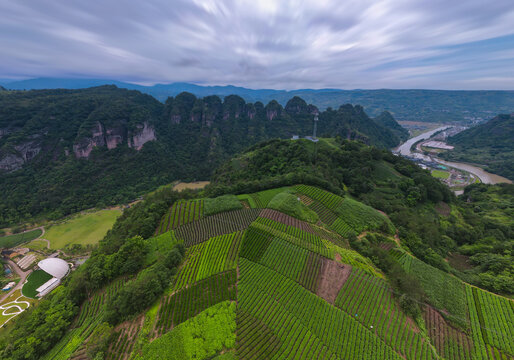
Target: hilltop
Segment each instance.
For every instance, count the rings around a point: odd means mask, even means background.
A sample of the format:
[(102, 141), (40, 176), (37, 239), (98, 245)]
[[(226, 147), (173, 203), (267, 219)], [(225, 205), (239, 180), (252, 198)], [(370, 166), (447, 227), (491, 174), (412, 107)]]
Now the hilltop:
[(448, 143), (455, 146), (454, 150), (447, 152), (441, 156), (447, 159), (475, 163), (485, 167), (490, 172), (504, 176), (514, 181), (514, 114), (502, 114), (482, 124), (463, 131), (448, 139)]
[(252, 103), (259, 101), (265, 103), (276, 100), (283, 106), (294, 96), (298, 96), (324, 110), (330, 107), (337, 108), (343, 103), (360, 104), (370, 116), (375, 117), (380, 115), (384, 111), (390, 111), (398, 121), (416, 121), (439, 122), (467, 121), (477, 118), (487, 119), (493, 114), (503, 113), (511, 111), (514, 106), (514, 91), (472, 91), (406, 89), (402, 90), (388, 89), (367, 90), (315, 89), (282, 90), (268, 89), (250, 89), (242, 87), (229, 85), (225, 86), (205, 86), (187, 83), (158, 84), (151, 86), (146, 86), (113, 80), (99, 79), (77, 79), (39, 78), (1, 83), (4, 87), (15, 90), (44, 89), (54, 89), (58, 88), (75, 89), (112, 84), (122, 88), (137, 90), (151, 95), (163, 102), (170, 96), (175, 96), (183, 92), (188, 92), (200, 97), (215, 95), (222, 97), (230, 95), (237, 95)]
[[(206, 180), (218, 165), (249, 146), (269, 138), (289, 138), (293, 135), (312, 135), (314, 113), (319, 110), (298, 97), (291, 98), (284, 107), (275, 101), (250, 103), (235, 95), (226, 96), (223, 100), (216, 96), (198, 98), (189, 93), (182, 93), (161, 103), (152, 97), (134, 90), (120, 89), (112, 85), (87, 89), (63, 90), (8, 91), (0, 93), (0, 185), (5, 191), (0, 192), (0, 227), (37, 218), (56, 219), (68, 214), (93, 207), (103, 207), (130, 201), (148, 191), (177, 180)], [(321, 112), (317, 134), (343, 137), (382, 147), (394, 147), (401, 140), (386, 127), (376, 124), (359, 106), (343, 105), (339, 109)]]
[[(500, 200), (494, 208), (475, 209), (490, 197), (512, 196), (513, 185), (494, 187), (479, 185), (464, 194), (468, 199), (455, 199), (446, 187), (409, 161), (358, 142), (338, 139), (324, 139), (316, 143), (305, 140), (273, 140), (256, 145), (218, 168), (205, 192), (175, 192), (168, 188), (158, 190), (122, 214), (87, 262), (71, 274), (66, 283), (14, 322), (8, 333), (0, 333), (0, 357), (7, 359), (113, 358), (120, 359), (269, 359), (273, 358), (394, 359), (500, 359), (514, 356), (512, 300), (464, 283), (457, 277), (470, 281), (485, 278), (476, 284), (499, 293), (513, 294), (512, 273), (501, 267), (487, 267), (487, 252), (499, 262), (513, 263), (507, 248), (513, 233), (502, 223), (508, 210)], [(483, 264), (467, 272), (452, 268), (443, 258), (457, 250), (458, 245)], [(490, 278), (502, 278), (506, 285)]]

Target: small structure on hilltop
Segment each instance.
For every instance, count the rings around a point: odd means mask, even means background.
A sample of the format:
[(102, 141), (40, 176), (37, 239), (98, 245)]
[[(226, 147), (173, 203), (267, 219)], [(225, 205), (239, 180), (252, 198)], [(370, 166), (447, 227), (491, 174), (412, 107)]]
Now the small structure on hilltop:
[(59, 285), (61, 281), (61, 279), (68, 275), (70, 271), (70, 268), (67, 262), (61, 259), (57, 258), (49, 258), (42, 260), (38, 263), (38, 267), (45, 272), (53, 276), (52, 278), (36, 289), (37, 293), (37, 297), (41, 298), (42, 297), (47, 294)]

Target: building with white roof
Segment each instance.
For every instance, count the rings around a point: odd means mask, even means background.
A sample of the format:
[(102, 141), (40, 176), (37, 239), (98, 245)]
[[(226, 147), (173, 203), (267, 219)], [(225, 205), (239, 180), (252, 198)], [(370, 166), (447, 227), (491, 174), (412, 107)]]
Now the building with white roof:
[(40, 269), (53, 276), (51, 279), (36, 289), (38, 293), (37, 297), (42, 297), (58, 286), (63, 278), (70, 272), (70, 268), (67, 262), (61, 259), (57, 258), (48, 258), (40, 261), (37, 265)]

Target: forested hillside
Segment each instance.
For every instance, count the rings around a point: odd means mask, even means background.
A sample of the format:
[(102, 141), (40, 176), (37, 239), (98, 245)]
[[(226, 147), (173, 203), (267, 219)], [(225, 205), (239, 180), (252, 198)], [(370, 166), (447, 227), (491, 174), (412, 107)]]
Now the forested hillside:
[(284, 106), (294, 96), (298, 96), (315, 105), (323, 110), (329, 107), (337, 108), (342, 104), (351, 103), (363, 106), (367, 114), (374, 117), (378, 116), (384, 111), (390, 111), (396, 119), (402, 121), (414, 121), (441, 122), (466, 121), (476, 118), (488, 119), (492, 114), (510, 112), (514, 107), (514, 91), (468, 91), (412, 89), (408, 90), (384, 89), (373, 90), (305, 89), (296, 90), (252, 89), (234, 86), (205, 86), (187, 83), (158, 84), (151, 86), (145, 86), (113, 80), (97, 79), (75, 79), (40, 78), (9, 82), (3, 82), (3, 86), (10, 89), (52, 89), (59, 88), (76, 89), (102, 85), (113, 84), (121, 88), (134, 89), (151, 95), (163, 102), (170, 96), (175, 96), (183, 92), (189, 92), (201, 97), (212, 95), (223, 97), (230, 95), (239, 95), (248, 102), (259, 102), (267, 103), (274, 99)]
[(474, 163), (482, 165), (490, 172), (504, 176), (514, 181), (514, 114), (499, 115), (483, 124), (477, 126), (463, 131), (448, 139), (448, 143), (455, 146), (454, 150), (442, 154), (442, 157), (447, 159)]
[[(182, 93), (162, 104), (148, 95), (111, 86), (105, 86), (89, 89), (67, 90), (7, 91), (0, 94), (0, 185), (5, 191), (0, 192), (0, 227), (38, 217), (59, 218), (64, 215), (88, 208), (122, 203), (133, 199), (145, 192), (176, 180), (208, 179), (213, 169), (234, 154), (260, 141), (272, 138), (289, 138), (295, 134), (304, 136), (312, 134), (313, 118), (318, 109), (297, 97), (291, 98), (284, 108), (274, 100), (266, 104), (245, 102), (240, 96), (226, 96), (223, 101), (217, 96), (198, 98), (188, 93)], [(359, 106), (345, 105), (337, 110), (328, 110), (320, 114), (318, 133), (358, 140), (381, 147), (392, 147), (399, 143), (399, 138), (386, 128), (373, 122)]]

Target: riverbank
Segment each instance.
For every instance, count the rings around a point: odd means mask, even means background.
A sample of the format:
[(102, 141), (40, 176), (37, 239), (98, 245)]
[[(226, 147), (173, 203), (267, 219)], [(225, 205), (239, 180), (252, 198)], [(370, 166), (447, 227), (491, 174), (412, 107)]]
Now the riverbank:
[(449, 125), (445, 125), (432, 130), (428, 131), (421, 134), (408, 140), (392, 151), (402, 156), (411, 158), (417, 161), (429, 163), (436, 163), (462, 171), (464, 171), (474, 175), (484, 184), (513, 183), (510, 180), (501, 176), (487, 172), (481, 168), (475, 165), (464, 163), (445, 161), (433, 155), (425, 155), (416, 151), (414, 152), (410, 150), (414, 144), (424, 140), (430, 139), (434, 134), (452, 127)]

